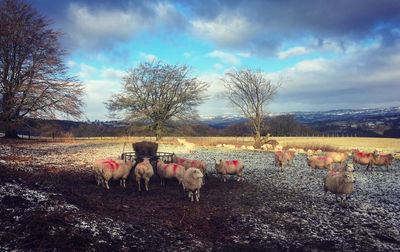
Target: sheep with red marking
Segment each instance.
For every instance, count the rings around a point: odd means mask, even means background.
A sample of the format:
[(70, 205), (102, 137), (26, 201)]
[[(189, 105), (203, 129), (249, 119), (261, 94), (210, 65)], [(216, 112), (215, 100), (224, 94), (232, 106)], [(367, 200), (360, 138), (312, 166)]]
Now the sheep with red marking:
[(93, 167), (98, 185), (102, 183), (105, 188), (109, 190), (109, 185), (108, 183), (110, 179), (116, 180), (120, 180), (120, 185), (126, 188), (126, 180), (129, 175), (131, 170), (133, 166), (133, 161), (131, 160), (113, 159), (110, 158), (106, 159), (102, 159), (94, 161)]
[(195, 160), (184, 158), (179, 157), (175, 155), (174, 155), (172, 159), (173, 162), (183, 166), (187, 169), (191, 167), (194, 167), (200, 169), (204, 176), (208, 177), (207, 172), (207, 167), (205, 162), (201, 160)]
[(283, 172), (283, 170), (288, 164), (289, 160), (289, 156), (288, 152), (284, 151), (276, 151), (275, 154), (275, 166), (277, 166), (279, 170), (277, 171)]
[(158, 159), (157, 164), (157, 173), (159, 176), (161, 180), (161, 185), (163, 186), (167, 185), (165, 183), (165, 179), (176, 178), (181, 185), (183, 178), (186, 169), (181, 165), (174, 163), (168, 163), (170, 164), (165, 163), (160, 159)]
[(295, 156), (297, 155), (297, 151), (294, 149), (290, 149), (286, 151), (288, 160), (288, 165), (293, 165), (293, 161)]
[(314, 169), (326, 169), (330, 170), (333, 162), (333, 159), (330, 157), (323, 156), (319, 156), (313, 155), (315, 156), (309, 156), (307, 159), (307, 165)]
[(184, 174), (182, 183), (185, 190), (189, 191), (189, 197), (193, 202), (193, 197), (194, 195), (196, 201), (199, 201), (200, 197), (200, 190), (203, 184), (203, 174), (200, 169), (193, 167), (191, 167), (186, 170)]
[(366, 165), (367, 165), (366, 170), (368, 170), (372, 165), (374, 161), (374, 156), (378, 155), (376, 152), (374, 153), (365, 152), (361, 151), (354, 151), (353, 154), (353, 164)]
[(394, 158), (392, 154), (377, 154), (377, 152), (374, 156), (372, 163), (373, 165), (380, 166), (385, 166), (387, 171), (388, 171), (389, 167), (392, 163), (394, 159)]
[(144, 158), (143, 162), (137, 164), (134, 172), (136, 181), (138, 185), (138, 191), (141, 191), (141, 180), (144, 180), (145, 186), (146, 191), (150, 190), (148, 186), (150, 178), (152, 177), (154, 173), (153, 168), (150, 162), (150, 159), (148, 158)]
[(237, 175), (237, 181), (243, 180), (243, 174), (244, 166), (241, 160), (220, 160), (218, 164), (215, 158), (215, 168), (217, 173), (222, 177), (224, 182), (226, 182), (226, 175)]
[(335, 163), (339, 163), (343, 164), (348, 158), (348, 154), (345, 152), (328, 152), (324, 155), (332, 158), (334, 164)]

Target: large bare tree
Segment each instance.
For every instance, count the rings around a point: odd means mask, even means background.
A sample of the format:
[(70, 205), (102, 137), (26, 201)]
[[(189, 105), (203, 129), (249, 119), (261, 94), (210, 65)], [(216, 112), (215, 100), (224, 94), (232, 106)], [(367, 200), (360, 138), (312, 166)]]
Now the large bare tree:
[(106, 104), (113, 116), (118, 116), (118, 112), (123, 112), (125, 119), (130, 121), (139, 120), (144, 121), (148, 123), (155, 135), (157, 140), (161, 139), (165, 131), (166, 123), (170, 120), (175, 119), (186, 120), (195, 118), (197, 114), (196, 107), (205, 100), (204, 92), (208, 89), (208, 84), (201, 81), (196, 77), (191, 77), (188, 66), (184, 65), (172, 65), (163, 63), (159, 61), (141, 63), (138, 67), (129, 70), (123, 81), (122, 93), (112, 95), (111, 99)]
[(251, 123), (253, 129), (255, 142), (254, 146), (258, 149), (261, 145), (262, 140), (261, 133), (264, 126), (265, 118), (267, 114), (266, 109), (267, 104), (271, 101), (282, 83), (280, 80), (274, 85), (271, 80), (267, 79), (262, 71), (255, 71), (248, 69), (240, 70), (228, 72), (222, 80), (227, 91), (227, 96), (231, 103), (238, 108)]
[(0, 119), (4, 123), (6, 137), (17, 137), (17, 128), (26, 117), (43, 118), (53, 118), (63, 115), (67, 115), (78, 119), (82, 114), (82, 97), (84, 93), (83, 85), (74, 78), (68, 75), (63, 59), (65, 52), (61, 48), (59, 42), (60, 33), (51, 29), (49, 21), (41, 15), (30, 5), (20, 0), (2, 0), (0, 5)]

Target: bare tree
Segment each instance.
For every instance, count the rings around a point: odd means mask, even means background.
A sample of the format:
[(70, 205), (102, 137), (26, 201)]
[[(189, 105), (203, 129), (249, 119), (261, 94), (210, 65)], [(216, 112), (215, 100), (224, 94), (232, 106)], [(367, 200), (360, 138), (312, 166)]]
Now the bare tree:
[(240, 109), (244, 116), (250, 120), (253, 129), (255, 142), (254, 147), (259, 148), (262, 142), (261, 132), (264, 126), (264, 120), (266, 116), (266, 106), (272, 99), (277, 92), (277, 90), (281, 85), (281, 81), (274, 85), (271, 80), (266, 79), (265, 75), (260, 71), (255, 71), (248, 69), (236, 71), (227, 73), (223, 79), (225, 87), (228, 93), (228, 98), (233, 105)]
[(26, 117), (45, 118), (54, 118), (61, 115), (67, 115), (78, 119), (82, 114), (82, 97), (84, 93), (83, 85), (74, 78), (68, 75), (66, 67), (62, 60), (66, 53), (60, 47), (59, 41), (60, 33), (52, 30), (48, 21), (28, 4), (20, 0), (2, 0), (0, 4), (0, 18), (1, 22), (0, 29), (0, 119), (4, 124), (6, 137), (17, 138), (17, 128)]
[(122, 93), (112, 95), (111, 99), (107, 103), (108, 109), (112, 112), (113, 116), (117, 116), (117, 112), (125, 112), (125, 119), (130, 121), (139, 120), (146, 121), (150, 126), (158, 141), (164, 133), (166, 124), (169, 120), (176, 119), (185, 120), (190, 119), (194, 119), (197, 114), (195, 107), (203, 102), (206, 98), (203, 94), (206, 90), (208, 85), (197, 78), (189, 76), (189, 69), (187, 66), (171, 65), (156, 61), (139, 64), (139, 66), (128, 71), (124, 81)]

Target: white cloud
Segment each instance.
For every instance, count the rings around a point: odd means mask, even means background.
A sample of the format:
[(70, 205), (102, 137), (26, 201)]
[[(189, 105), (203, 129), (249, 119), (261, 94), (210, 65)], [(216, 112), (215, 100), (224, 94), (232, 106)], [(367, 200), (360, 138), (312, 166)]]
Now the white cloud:
[(103, 78), (110, 79), (121, 80), (126, 74), (126, 72), (122, 70), (110, 68), (106, 68), (101, 70), (101, 75)]
[(299, 73), (314, 72), (325, 72), (330, 70), (330, 65), (329, 67), (328, 61), (322, 58), (318, 58), (318, 59), (309, 60), (305, 60), (298, 63), (292, 68), (291, 69), (291, 70)]
[(142, 60), (150, 62), (154, 61), (158, 59), (156, 55), (155, 57), (155, 55), (141, 52), (139, 55)]
[(105, 47), (109, 47), (115, 42), (127, 41), (132, 38), (141, 31), (151, 30), (154, 34), (158, 28), (174, 29), (178, 29), (183, 23), (181, 14), (177, 11), (173, 5), (165, 3), (159, 3), (145, 2), (141, 7), (133, 5), (123, 9), (99, 7), (89, 7), (83, 4), (71, 3), (67, 11), (66, 34), (70, 44), (90, 49), (95, 49)]
[(95, 67), (88, 65), (84, 63), (82, 63), (79, 65), (80, 69), (77, 75), (83, 79), (93, 78), (93, 74), (94, 76), (97, 72), (97, 69)]
[(116, 93), (120, 91), (120, 84), (118, 81), (114, 81), (106, 79), (102, 80), (87, 80), (83, 82), (87, 92), (87, 96), (85, 101), (87, 106), (86, 105), (85, 113), (90, 120), (108, 120), (107, 115), (108, 115), (108, 111), (104, 103), (111, 98), (111, 94)]
[(77, 64), (76, 62), (72, 60), (68, 60), (66, 65), (68, 66), (66, 67), (73, 68), (78, 65)]
[(192, 31), (197, 37), (209, 39), (221, 45), (236, 46), (241, 45), (244, 41), (248, 41), (250, 37), (254, 34), (255, 30), (255, 26), (248, 21), (244, 16), (235, 15), (232, 13), (222, 13), (213, 20), (195, 20), (191, 21)]
[[(132, 11), (112, 10), (105, 10), (101, 9), (95, 10), (90, 9), (84, 6), (73, 3), (70, 6), (68, 12), (69, 16), (69, 20), (71, 23), (71, 35), (73, 39), (77, 39), (78, 44), (89, 46), (91, 42), (95, 42), (95, 39), (128, 39), (142, 27), (147, 25), (146, 24), (140, 14)], [(98, 41), (97, 43), (102, 43), (102, 41)]]
[(207, 57), (216, 58), (222, 61), (222, 62), (234, 65), (236, 65), (240, 63), (240, 59), (236, 55), (229, 53), (224, 52), (222, 51), (216, 50), (211, 52), (206, 55)]
[(310, 52), (310, 50), (304, 47), (294, 47), (289, 49), (285, 51), (283, 51), (278, 53), (278, 58), (281, 59), (285, 59), (296, 56), (306, 54)]

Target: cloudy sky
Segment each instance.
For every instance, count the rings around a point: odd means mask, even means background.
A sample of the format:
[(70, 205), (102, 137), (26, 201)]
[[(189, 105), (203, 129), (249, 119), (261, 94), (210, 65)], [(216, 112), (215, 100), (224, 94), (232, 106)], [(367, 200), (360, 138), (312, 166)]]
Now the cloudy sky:
[(284, 84), (268, 107), (270, 112), (310, 111), (349, 108), (374, 108), (400, 105), (400, 0), (342, 0), (330, 1), (308, 0), (266, 0), (252, 1), (216, 0), (202, 1), (190, 0), (182, 1), (94, 0), (69, 1), (39, 0), (29, 0), (33, 7), (53, 21), (53, 27), (63, 32), (62, 44), (69, 54), (65, 60), (72, 74), (77, 75), (86, 87), (86, 117), (91, 120), (109, 120), (104, 103), (112, 94), (121, 91), (121, 78), (127, 70), (145, 61), (156, 59), (172, 64), (188, 64), (192, 69), (192, 73), (210, 84), (208, 101), (198, 108), (201, 116), (237, 113), (224, 98), (224, 89), (220, 79), (226, 72), (234, 69), (249, 68), (262, 71), (273, 80), (284, 79)]

